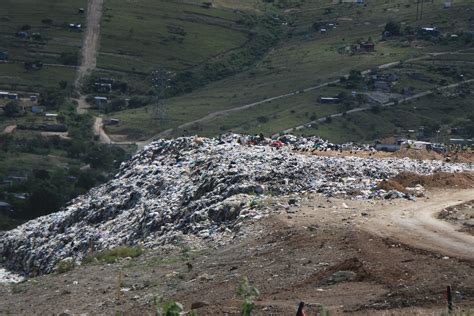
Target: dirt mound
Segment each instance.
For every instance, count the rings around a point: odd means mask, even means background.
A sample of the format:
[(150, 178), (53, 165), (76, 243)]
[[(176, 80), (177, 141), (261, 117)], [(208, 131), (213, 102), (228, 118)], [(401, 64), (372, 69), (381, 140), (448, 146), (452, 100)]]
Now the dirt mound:
[(474, 163), (474, 152), (460, 152), (458, 153), (448, 154), (445, 159), (446, 161), (458, 163)]
[(443, 160), (444, 156), (434, 151), (430, 151), (418, 149), (402, 149), (399, 151), (394, 153), (393, 156), (399, 158), (407, 158), (419, 160)]
[(390, 180), (385, 180), (381, 181), (378, 185), (378, 189), (389, 191), (394, 190), (405, 193), (405, 187), (395, 180), (389, 179)]
[(403, 193), (406, 187), (413, 187), (419, 184), (426, 188), (452, 188), (465, 189), (474, 187), (474, 173), (436, 173), (432, 175), (420, 175), (409, 172), (403, 172), (388, 180), (380, 182), (378, 186), (380, 189), (389, 190), (397, 190)]
[(357, 258), (354, 257), (346, 260), (327, 269), (323, 271), (316, 273), (302, 283), (306, 285), (311, 284), (321, 286), (333, 284), (343, 282), (349, 282), (353, 281), (358, 282), (368, 280), (370, 276), (366, 269), (364, 268), (364, 264)]

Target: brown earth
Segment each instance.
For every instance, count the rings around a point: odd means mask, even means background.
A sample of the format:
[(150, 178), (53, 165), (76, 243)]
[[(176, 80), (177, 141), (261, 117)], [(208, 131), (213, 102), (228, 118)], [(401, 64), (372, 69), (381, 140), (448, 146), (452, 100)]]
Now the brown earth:
[(474, 187), (474, 173), (436, 173), (432, 175), (420, 175), (409, 172), (403, 172), (392, 178), (378, 183), (378, 189), (391, 190), (396, 190), (401, 192), (405, 192), (407, 187), (413, 187), (419, 184), (426, 188), (447, 188), (468, 189)]
[(440, 154), (436, 152), (432, 151), (413, 149), (403, 149), (397, 152), (388, 152), (378, 151), (374, 152), (366, 151), (345, 151), (341, 152), (333, 151), (316, 151), (312, 153), (313, 155), (324, 156), (343, 156), (341, 157), (350, 156), (361, 157), (365, 158), (369, 157), (378, 158), (409, 158), (419, 160), (438, 160), (454, 162), (461, 163), (474, 163), (474, 151), (460, 152), (451, 152), (444, 154)]
[(457, 226), (459, 231), (468, 233), (474, 236), (474, 200), (467, 202), (463, 203), (443, 209), (438, 215), (438, 218), (445, 220)]
[[(260, 295), (256, 302), (258, 315), (293, 315), (300, 301), (307, 302), (307, 315), (315, 315), (321, 305), (335, 315), (348, 313), (358, 315), (433, 315), (446, 311), (443, 296), (445, 285), (451, 284), (455, 291), (455, 305), (458, 310), (474, 307), (474, 259), (458, 258), (445, 248), (430, 250), (429, 235), (415, 235), (425, 223), (414, 221), (414, 226), (404, 226), (404, 210), (440, 211), (443, 205), (458, 205), (459, 201), (474, 194), (473, 190), (461, 191), (429, 191), (428, 197), (416, 200), (361, 201), (326, 198), (318, 195), (306, 195), (299, 206), (274, 209), (273, 215), (259, 220), (245, 222), (242, 229), (248, 237), (235, 239), (225, 246), (217, 247), (209, 245), (199, 250), (188, 248), (187, 244), (177, 241), (175, 247), (167, 250), (150, 250), (140, 257), (109, 265), (101, 264), (84, 265), (64, 274), (40, 276), (18, 285), (0, 286), (0, 314), (57, 314), (67, 310), (71, 313), (108, 314), (142, 315), (153, 312), (155, 296), (181, 301), (188, 310), (192, 303), (202, 306), (198, 310), (199, 315), (238, 315), (242, 300), (236, 296), (236, 288), (244, 277), (248, 277), (252, 285), (260, 290)], [(397, 217), (401, 222), (400, 231), (396, 231)], [(474, 246), (467, 241), (466, 247)]]

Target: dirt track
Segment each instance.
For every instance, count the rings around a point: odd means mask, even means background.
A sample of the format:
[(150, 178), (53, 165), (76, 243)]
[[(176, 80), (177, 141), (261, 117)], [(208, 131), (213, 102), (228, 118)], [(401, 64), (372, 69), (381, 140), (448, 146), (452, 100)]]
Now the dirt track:
[(99, 142), (105, 144), (111, 144), (112, 142), (108, 135), (105, 132), (103, 128), (103, 119), (100, 117), (95, 117), (94, 128), (94, 134), (99, 136)]
[[(82, 58), (81, 64), (78, 71), (75, 83), (75, 90), (80, 94), (82, 81), (87, 74), (96, 68), (97, 57), (100, 41), (100, 23), (102, 15), (104, 0), (89, 0), (87, 11), (86, 26), (87, 24), (86, 32), (83, 39), (83, 43), (81, 52)], [(85, 97), (81, 95), (76, 101), (78, 102), (77, 111), (80, 115), (86, 113), (89, 106), (85, 100)]]
[[(242, 228), (248, 238), (237, 238), (223, 247), (210, 247), (195, 251), (188, 248), (168, 249), (147, 252), (143, 256), (109, 265), (97, 264), (81, 266), (68, 273), (38, 277), (34, 281), (14, 286), (0, 286), (0, 313), (25, 314), (57, 314), (67, 310), (75, 314), (113, 314), (118, 311), (130, 315), (153, 314), (154, 298), (162, 296), (179, 301), (189, 310), (191, 303), (201, 302), (210, 305), (198, 308), (198, 315), (238, 315), (241, 301), (235, 294), (239, 283), (245, 275), (261, 293), (256, 302), (258, 315), (293, 315), (300, 301), (307, 302), (307, 315), (315, 315), (319, 305), (324, 305), (334, 315), (349, 313), (359, 315), (437, 315), (446, 310), (443, 294), (446, 284), (451, 284), (456, 291), (455, 304), (457, 308), (474, 308), (474, 266), (472, 260), (459, 260), (456, 255), (465, 255), (463, 248), (459, 253), (445, 253), (445, 247), (452, 247), (450, 236), (454, 232), (444, 226), (436, 236), (437, 222), (429, 220), (425, 228), (425, 217), (451, 203), (458, 204), (460, 199), (469, 199), (474, 190), (429, 192), (430, 199), (421, 198), (416, 201), (392, 200), (364, 201), (328, 198), (314, 194), (305, 195), (300, 206), (276, 207), (270, 217), (243, 222)], [(393, 221), (391, 213), (395, 219), (405, 209), (413, 209), (416, 224), (412, 228), (402, 219)], [(353, 275), (353, 279), (328, 283), (331, 276), (342, 271)], [(422, 250), (437, 237), (448, 242), (438, 249)], [(123, 271), (123, 292), (117, 287), (118, 271)], [(414, 235), (420, 230), (428, 230), (418, 238)], [(370, 227), (379, 228), (373, 234)], [(400, 239), (409, 234), (410, 240)], [(442, 259), (446, 255), (450, 255), (450, 259)]]
[(78, 75), (75, 84), (76, 89), (79, 90), (82, 78), (90, 71), (96, 68), (96, 60), (99, 45), (100, 35), (100, 23), (102, 15), (103, 5), (104, 0), (89, 0), (87, 11), (86, 26), (87, 24), (86, 33), (84, 37), (82, 49), (82, 60), (81, 65), (78, 70)]
[(456, 226), (436, 218), (437, 213), (447, 207), (471, 200), (474, 196), (474, 189), (453, 192), (449, 191), (445, 192), (434, 192), (429, 200), (423, 200), (416, 203), (410, 202), (401, 203), (401, 205), (390, 206), (381, 210), (380, 215), (371, 219), (363, 228), (370, 232), (386, 238), (391, 238), (413, 247), (427, 250), (446, 255), (468, 260), (474, 260), (474, 236), (457, 231)]
[(3, 131), (4, 134), (9, 134), (13, 132), (17, 127), (17, 125), (9, 125), (11, 126), (6, 126)]

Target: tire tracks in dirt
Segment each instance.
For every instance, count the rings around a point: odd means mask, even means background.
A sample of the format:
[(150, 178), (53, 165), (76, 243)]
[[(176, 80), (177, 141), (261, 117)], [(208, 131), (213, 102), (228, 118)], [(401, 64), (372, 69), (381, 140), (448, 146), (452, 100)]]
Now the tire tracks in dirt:
[(429, 199), (419, 200), (414, 203), (408, 201), (402, 204), (396, 204), (382, 210), (361, 227), (364, 230), (375, 235), (396, 240), (402, 243), (413, 247), (430, 251), (441, 254), (466, 260), (474, 260), (474, 236), (458, 231), (456, 226), (442, 220), (437, 219), (436, 216), (442, 209), (472, 200), (474, 196), (474, 189), (467, 189), (469, 190), (434, 192)]

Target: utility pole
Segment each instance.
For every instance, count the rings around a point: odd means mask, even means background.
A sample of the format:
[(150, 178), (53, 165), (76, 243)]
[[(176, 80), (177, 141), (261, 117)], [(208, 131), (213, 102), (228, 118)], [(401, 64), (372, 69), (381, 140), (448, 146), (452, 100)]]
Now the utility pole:
[(421, 0), (421, 4), (420, 15), (420, 21), (423, 17), (423, 10), (424, 0)]
[(416, 20), (418, 20), (419, 16), (419, 8), (420, 0), (417, 0), (416, 16)]

